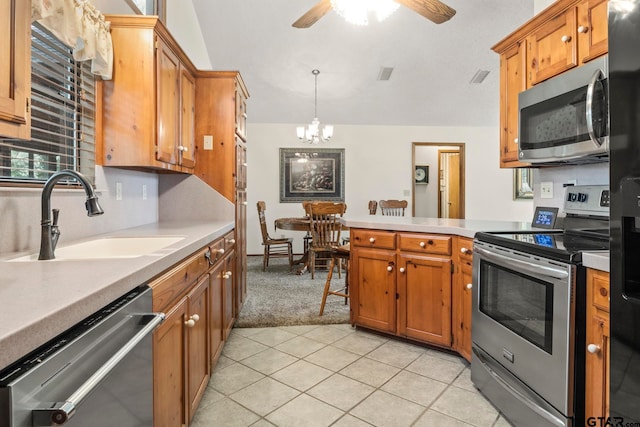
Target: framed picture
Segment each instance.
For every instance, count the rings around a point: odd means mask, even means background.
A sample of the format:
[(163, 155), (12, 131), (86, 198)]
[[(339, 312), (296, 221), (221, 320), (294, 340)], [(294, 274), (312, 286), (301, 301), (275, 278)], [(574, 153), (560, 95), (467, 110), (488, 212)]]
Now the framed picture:
[(423, 165), (417, 165), (415, 166), (414, 177), (414, 182), (417, 184), (427, 184), (429, 181), (429, 166)]
[(344, 167), (345, 149), (295, 148), (280, 148), (280, 202), (287, 203), (293, 203), (312, 200), (335, 201), (344, 201)]
[(531, 168), (518, 168), (514, 170), (514, 200), (521, 199), (533, 199), (533, 172)]

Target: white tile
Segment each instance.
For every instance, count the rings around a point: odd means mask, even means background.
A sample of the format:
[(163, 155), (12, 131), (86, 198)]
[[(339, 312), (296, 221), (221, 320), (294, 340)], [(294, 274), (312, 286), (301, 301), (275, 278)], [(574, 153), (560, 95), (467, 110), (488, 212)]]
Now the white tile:
[(331, 346), (327, 346), (314, 353), (311, 354), (305, 358), (305, 360), (328, 369), (335, 371), (339, 371), (359, 358), (359, 356), (353, 353), (340, 349)]
[(398, 341), (391, 340), (366, 355), (366, 357), (372, 359), (400, 368), (404, 368), (414, 361), (427, 351), (425, 349), (415, 345)]
[(298, 427), (302, 426), (309, 427), (324, 427), (330, 425), (344, 414), (343, 412), (310, 396), (303, 394), (278, 409), (266, 417), (269, 421), (280, 427)]
[(332, 425), (332, 427), (371, 427), (372, 425), (349, 414), (345, 414), (345, 415)]
[(275, 346), (291, 339), (298, 335), (285, 331), (278, 328), (266, 328), (264, 330), (250, 336), (249, 339), (271, 347)]
[(435, 427), (433, 426), (442, 427), (473, 427), (472, 425), (432, 410), (428, 410), (427, 412), (422, 415), (414, 425), (414, 427)]
[(339, 328), (329, 325), (323, 325), (308, 332), (303, 335), (306, 337), (312, 339), (325, 344), (330, 344), (352, 333)]
[(449, 384), (455, 380), (465, 367), (463, 363), (459, 361), (451, 361), (436, 357), (429, 354), (424, 354), (405, 368), (409, 371), (435, 379)]
[(376, 388), (344, 376), (339, 374), (334, 374), (306, 392), (308, 394), (345, 411), (347, 411), (359, 403), (373, 392)]
[(456, 379), (453, 383), (454, 386), (473, 392), (478, 392), (477, 388), (476, 388), (471, 380), (471, 372), (470, 368), (465, 368)]
[(496, 422), (493, 427), (513, 427), (513, 424), (512, 424), (501, 414)]
[(424, 412), (426, 408), (383, 391), (378, 390), (349, 412), (351, 414), (376, 426), (381, 427), (392, 427), (409, 426)]
[(240, 361), (255, 354), (265, 350), (269, 347), (241, 336), (237, 335), (232, 339), (231, 339), (226, 342), (221, 354), (235, 361)]
[(447, 384), (410, 372), (402, 371), (381, 387), (382, 390), (411, 401), (426, 407), (433, 403), (438, 396), (445, 390)]
[(281, 382), (298, 390), (305, 391), (333, 374), (333, 372), (329, 370), (303, 360), (300, 360), (292, 364), (271, 375), (271, 377)]
[(388, 340), (374, 335), (358, 333), (354, 333), (346, 336), (334, 342), (332, 345), (339, 348), (361, 355), (365, 355), (384, 344)]
[(213, 388), (217, 391), (223, 394), (228, 395), (237, 391), (264, 378), (264, 375), (252, 369), (240, 364), (234, 364), (223, 369), (215, 371), (210, 381), (209, 386)]
[(498, 412), (481, 394), (472, 392), (456, 387), (449, 387), (433, 404), (430, 409), (432, 409), (478, 427), (491, 427), (498, 418)]
[(319, 327), (319, 325), (295, 325), (291, 326), (279, 326), (278, 329), (298, 335), (303, 335), (310, 331)]
[(298, 359), (290, 355), (274, 349), (268, 349), (264, 351), (242, 360), (241, 363), (264, 374), (269, 375), (297, 361)]
[(379, 387), (399, 372), (400, 369), (370, 359), (362, 358), (355, 362), (340, 371), (341, 374), (374, 387)]
[(312, 353), (326, 346), (326, 345), (317, 341), (301, 336), (297, 336), (292, 339), (275, 346), (276, 349), (292, 355), (296, 357), (302, 358), (307, 356)]
[(263, 416), (278, 408), (300, 394), (298, 391), (270, 378), (265, 378), (237, 392), (230, 395), (230, 398), (247, 408), (260, 415)]
[(234, 335), (236, 335), (244, 337), (248, 337), (262, 331), (270, 329), (271, 328), (232, 328), (230, 336), (231, 339)]
[(203, 410), (198, 410), (189, 426), (196, 427), (224, 426), (227, 427), (246, 427), (252, 424), (261, 417), (227, 398), (226, 398), (211, 405)]

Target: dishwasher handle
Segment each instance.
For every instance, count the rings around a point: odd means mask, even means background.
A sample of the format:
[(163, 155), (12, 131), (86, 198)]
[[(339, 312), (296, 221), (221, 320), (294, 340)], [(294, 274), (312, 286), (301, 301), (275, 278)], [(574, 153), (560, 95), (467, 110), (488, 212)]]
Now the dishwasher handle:
[(165, 313), (148, 313), (134, 316), (152, 316), (151, 320), (108, 360), (67, 399), (62, 402), (56, 402), (49, 408), (34, 409), (32, 412), (32, 427), (38, 427), (53, 426), (65, 424), (74, 414), (77, 408), (81, 403), (91, 392), (136, 346), (141, 341), (155, 329), (165, 318)]
[(541, 275), (557, 279), (565, 279), (569, 277), (569, 273), (565, 270), (558, 269), (539, 265), (533, 263), (520, 260), (492, 252), (482, 248), (478, 247), (474, 248), (475, 252), (489, 260), (496, 262), (516, 270), (523, 271), (530, 274)]

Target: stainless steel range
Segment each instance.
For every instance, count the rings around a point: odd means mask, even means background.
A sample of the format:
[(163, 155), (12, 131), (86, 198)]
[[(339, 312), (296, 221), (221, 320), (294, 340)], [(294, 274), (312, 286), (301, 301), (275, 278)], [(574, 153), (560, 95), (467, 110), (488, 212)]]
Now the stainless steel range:
[(562, 229), (546, 230), (518, 233), (477, 233), (474, 246), (472, 325), (473, 355), (471, 370), (472, 382), (517, 427), (565, 426), (584, 426), (584, 368), (586, 289), (585, 270), (582, 264), (582, 252), (608, 249), (608, 228), (609, 189), (603, 186), (575, 186), (567, 188), (564, 210), (566, 214)]

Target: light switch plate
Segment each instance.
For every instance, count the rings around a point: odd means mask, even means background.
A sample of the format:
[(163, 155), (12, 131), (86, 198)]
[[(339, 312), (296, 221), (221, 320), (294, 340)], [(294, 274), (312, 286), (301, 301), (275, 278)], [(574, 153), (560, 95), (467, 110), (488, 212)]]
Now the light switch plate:
[(122, 200), (122, 183), (120, 182), (116, 182), (115, 186), (116, 192), (115, 190), (116, 200)]
[(540, 197), (543, 199), (552, 199), (553, 197), (553, 182), (541, 182), (540, 186), (540, 190), (541, 192)]

